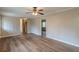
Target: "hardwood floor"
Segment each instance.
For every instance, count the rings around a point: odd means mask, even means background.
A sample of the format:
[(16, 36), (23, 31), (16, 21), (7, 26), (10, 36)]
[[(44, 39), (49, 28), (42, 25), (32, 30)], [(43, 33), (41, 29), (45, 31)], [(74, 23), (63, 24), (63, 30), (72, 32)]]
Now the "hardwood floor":
[(34, 34), (27, 34), (23, 35), (20, 35), (12, 37), (4, 38), (0, 39), (0, 52), (75, 52), (79, 51), (79, 48), (77, 47), (72, 46), (58, 41), (53, 40), (43, 37), (38, 36)]

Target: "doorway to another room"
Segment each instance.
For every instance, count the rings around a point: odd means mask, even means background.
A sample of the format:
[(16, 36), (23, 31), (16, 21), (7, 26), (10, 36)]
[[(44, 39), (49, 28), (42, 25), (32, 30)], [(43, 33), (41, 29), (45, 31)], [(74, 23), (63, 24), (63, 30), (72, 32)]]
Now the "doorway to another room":
[(23, 34), (27, 34), (27, 19), (20, 19), (20, 25), (21, 33)]
[(45, 37), (46, 35), (46, 20), (41, 20), (41, 35)]

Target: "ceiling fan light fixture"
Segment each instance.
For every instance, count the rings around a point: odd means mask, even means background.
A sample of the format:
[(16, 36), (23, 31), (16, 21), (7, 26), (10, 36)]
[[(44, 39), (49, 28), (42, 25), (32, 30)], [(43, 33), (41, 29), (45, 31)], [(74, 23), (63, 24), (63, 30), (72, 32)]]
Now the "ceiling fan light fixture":
[(32, 15), (36, 14), (34, 13), (33, 11)]
[(37, 13), (34, 14), (37, 15)]
[(36, 12), (31, 13), (36, 16), (38, 13)]

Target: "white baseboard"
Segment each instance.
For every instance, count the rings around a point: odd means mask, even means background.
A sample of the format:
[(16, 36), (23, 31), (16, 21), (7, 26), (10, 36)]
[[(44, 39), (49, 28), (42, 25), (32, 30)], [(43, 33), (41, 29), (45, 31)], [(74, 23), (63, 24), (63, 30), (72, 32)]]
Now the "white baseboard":
[(72, 43), (64, 41), (55, 37), (50, 37), (52, 36), (47, 35), (47, 39), (48, 38), (59, 41), (70, 45), (77, 47), (79, 47), (79, 45)]
[(34, 34), (42, 36), (41, 35), (41, 34), (32, 32)]
[(14, 34), (12, 35), (0, 36), (0, 38), (2, 38), (14, 36), (20, 35), (22, 34)]

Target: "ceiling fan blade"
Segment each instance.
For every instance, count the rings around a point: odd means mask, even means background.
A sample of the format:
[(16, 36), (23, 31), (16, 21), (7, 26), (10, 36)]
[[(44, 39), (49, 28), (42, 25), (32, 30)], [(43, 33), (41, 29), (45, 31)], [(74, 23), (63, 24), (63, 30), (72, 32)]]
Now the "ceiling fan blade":
[(39, 9), (38, 11), (43, 11), (43, 9)]
[(44, 13), (40, 13), (38, 14), (44, 15)]

